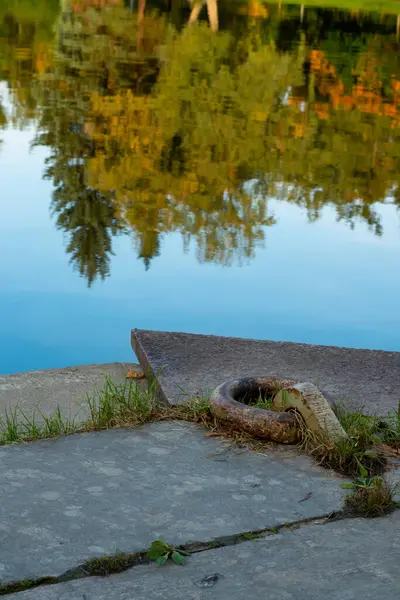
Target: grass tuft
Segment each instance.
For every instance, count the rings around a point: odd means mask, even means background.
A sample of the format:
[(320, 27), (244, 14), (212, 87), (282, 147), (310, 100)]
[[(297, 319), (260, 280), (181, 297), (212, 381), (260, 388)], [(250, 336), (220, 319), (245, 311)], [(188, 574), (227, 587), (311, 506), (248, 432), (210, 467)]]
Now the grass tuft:
[(19, 441), (20, 430), (20, 426), (18, 412), (16, 408), (10, 410), (6, 410), (5, 414), (5, 418), (0, 420), (0, 425), (2, 434), (1, 438), (4, 439), (4, 443), (13, 443)]
[(378, 432), (382, 439), (383, 443), (388, 445), (395, 449), (400, 449), (400, 400), (396, 409), (388, 413), (388, 415), (384, 418), (379, 420), (378, 427)]
[(374, 476), (376, 477), (359, 477), (354, 482), (347, 484), (341, 486), (349, 488), (353, 491), (345, 498), (345, 507), (350, 511), (352, 515), (366, 517), (378, 517), (388, 514), (397, 508), (397, 504), (394, 499), (395, 494), (398, 486), (389, 484), (383, 477)]
[(106, 376), (104, 386), (100, 392), (85, 397), (84, 404), (89, 417), (83, 421), (63, 416), (59, 406), (53, 414), (46, 415), (38, 408), (31, 417), (17, 407), (6, 411), (4, 419), (0, 419), (0, 445), (10, 444), (51, 438), (89, 431), (94, 431), (121, 426), (137, 426), (157, 418), (157, 410), (155, 383), (149, 384), (144, 392), (137, 382), (130, 379), (121, 384), (116, 384)]
[(272, 410), (273, 401), (273, 397), (267, 397), (263, 395), (260, 393), (258, 397), (254, 400), (248, 404), (248, 406), (265, 410)]
[(361, 468), (366, 470), (367, 475), (371, 477), (381, 474), (385, 470), (386, 459), (379, 450), (379, 444), (381, 440), (378, 434), (379, 418), (363, 414), (360, 410), (348, 410), (343, 404), (336, 407), (336, 413), (339, 421), (348, 435), (348, 438), (335, 443), (320, 436), (310, 431), (300, 421), (301, 439), (301, 445), (305, 451), (313, 456), (319, 464), (348, 476), (357, 477)]
[(158, 410), (159, 416), (164, 419), (177, 419), (202, 424), (208, 426), (215, 424), (215, 421), (211, 411), (211, 404), (208, 397), (204, 396), (195, 396), (193, 397), (189, 397), (185, 403), (171, 407), (159, 407)]
[(87, 395), (85, 400), (88, 407), (90, 415), (89, 424), (91, 429), (98, 430), (127, 425), (134, 426), (143, 424), (151, 420), (156, 407), (155, 383), (149, 384), (147, 390), (143, 391), (138, 383), (130, 379), (121, 384), (116, 384), (108, 377), (106, 377), (104, 387), (97, 395), (93, 396)]

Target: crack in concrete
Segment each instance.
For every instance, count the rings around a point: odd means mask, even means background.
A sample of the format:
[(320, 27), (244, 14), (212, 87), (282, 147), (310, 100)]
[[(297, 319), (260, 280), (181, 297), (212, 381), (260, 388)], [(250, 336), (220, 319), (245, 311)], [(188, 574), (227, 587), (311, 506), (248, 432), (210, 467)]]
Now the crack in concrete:
[[(149, 564), (153, 561), (147, 557), (147, 550), (134, 553), (123, 553), (90, 559), (86, 562), (75, 567), (58, 576), (44, 576), (29, 580), (22, 580), (0, 585), (0, 596), (8, 595), (47, 585), (53, 585), (83, 578), (94, 577), (104, 577), (123, 572), (140, 565)], [(221, 536), (206, 542), (191, 542), (176, 547), (194, 554), (253, 541), (257, 539), (263, 539), (284, 532), (293, 531), (311, 525), (323, 525), (329, 522), (348, 520), (357, 518), (345, 511), (336, 511), (316, 517), (285, 523), (274, 527), (270, 527), (238, 533), (227, 536)]]

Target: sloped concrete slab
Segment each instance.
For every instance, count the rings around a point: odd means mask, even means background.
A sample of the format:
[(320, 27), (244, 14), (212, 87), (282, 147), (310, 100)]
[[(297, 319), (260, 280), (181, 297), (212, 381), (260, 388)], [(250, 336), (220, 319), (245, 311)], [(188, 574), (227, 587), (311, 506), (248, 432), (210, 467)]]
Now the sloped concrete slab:
[(274, 376), (314, 383), (329, 400), (347, 400), (364, 407), (367, 412), (385, 414), (390, 410), (397, 408), (400, 395), (400, 353), (298, 344), (190, 334), (137, 330), (132, 331), (132, 346), (146, 373), (149, 367), (153, 375), (158, 374), (162, 399), (172, 404), (184, 401), (187, 397), (182, 392), (189, 394), (209, 392), (224, 381), (234, 378), (249, 376)]
[(160, 422), (134, 430), (115, 430), (0, 448), (0, 578), (2, 583), (44, 576), (57, 576), (95, 556), (110, 555), (118, 550), (132, 552), (146, 550), (155, 538), (162, 535), (173, 544), (201, 541), (328, 514), (341, 508), (344, 491), (340, 487), (340, 478), (312, 465), (306, 457), (283, 458), (279, 453), (264, 455), (242, 450), (229, 450), (217, 439), (204, 436), (206, 431), (194, 425), (180, 422)]
[(4, 418), (7, 410), (9, 412), (17, 407), (29, 417), (39, 408), (46, 416), (54, 413), (59, 407), (63, 415), (67, 417), (75, 417), (79, 420), (84, 420), (87, 415), (87, 406), (82, 404), (86, 394), (90, 394), (104, 387), (105, 376), (109, 377), (116, 383), (122, 383), (132, 364), (128, 363), (107, 363), (109, 364), (91, 365), (20, 373), (0, 376), (0, 418)]
[(355, 520), (306, 526), (301, 529), (238, 545), (205, 552), (191, 556), (184, 567), (178, 567), (171, 564), (160, 567), (153, 565), (137, 567), (127, 572), (104, 579), (94, 578), (45, 587), (7, 597), (21, 600), (203, 600), (210, 598), (217, 600), (248, 600), (252, 598), (274, 600), (393, 600), (400, 596), (400, 542), (398, 534), (400, 527), (400, 512), (389, 517), (372, 520)]

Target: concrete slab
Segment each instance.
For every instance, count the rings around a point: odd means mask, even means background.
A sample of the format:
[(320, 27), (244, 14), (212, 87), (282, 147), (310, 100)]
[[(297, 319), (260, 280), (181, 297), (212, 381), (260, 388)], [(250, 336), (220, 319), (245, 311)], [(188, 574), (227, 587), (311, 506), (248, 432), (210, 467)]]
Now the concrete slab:
[(247, 600), (253, 598), (276, 600), (394, 600), (400, 596), (400, 543), (398, 533), (400, 529), (400, 512), (382, 519), (345, 521), (320, 525), (310, 525), (298, 530), (234, 546), (211, 550), (191, 556), (183, 568), (171, 564), (160, 567), (153, 565), (139, 566), (127, 572), (104, 579), (94, 578), (45, 587), (7, 597), (22, 600), (202, 600), (210, 598), (217, 600)]
[(298, 344), (190, 334), (137, 330), (132, 330), (132, 346), (146, 373), (149, 366), (154, 375), (158, 373), (162, 397), (172, 404), (181, 402), (187, 398), (181, 392), (191, 394), (210, 391), (226, 380), (243, 376), (276, 376), (313, 382), (331, 400), (345, 399), (364, 406), (365, 410), (371, 413), (385, 414), (398, 406), (400, 395), (400, 353)]
[(86, 407), (81, 405), (86, 393), (92, 394), (95, 389), (101, 389), (104, 384), (104, 379), (107, 374), (116, 383), (123, 382), (126, 374), (132, 365), (128, 363), (108, 363), (110, 364), (89, 365), (60, 369), (36, 371), (0, 376), (0, 418), (4, 417), (6, 411), (18, 407), (26, 414), (31, 416), (33, 411), (39, 407), (44, 414), (48, 415), (54, 412), (59, 406), (63, 415), (84, 420), (86, 416)]
[(307, 457), (276, 454), (272, 451), (267, 455), (237, 449), (227, 450), (220, 440), (204, 436), (206, 431), (192, 424), (178, 422), (159, 422), (133, 430), (113, 430), (0, 448), (0, 573), (1, 583), (44, 576), (57, 576), (95, 556), (110, 555), (118, 550), (133, 552), (146, 550), (154, 539), (161, 535), (174, 544), (211, 540), (218, 537), (325, 515), (340, 509), (344, 493), (338, 477), (313, 465)]

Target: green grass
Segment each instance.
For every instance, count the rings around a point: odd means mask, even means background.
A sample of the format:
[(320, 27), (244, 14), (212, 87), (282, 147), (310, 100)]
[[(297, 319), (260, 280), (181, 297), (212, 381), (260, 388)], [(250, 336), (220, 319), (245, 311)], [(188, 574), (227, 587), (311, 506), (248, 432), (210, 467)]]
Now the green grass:
[(344, 402), (334, 408), (339, 421), (348, 435), (347, 439), (334, 443), (316, 436), (305, 428), (302, 432), (302, 444), (305, 450), (316, 458), (320, 465), (333, 469), (338, 472), (353, 477), (358, 477), (361, 468), (365, 469), (368, 476), (372, 477), (381, 474), (384, 470), (387, 461), (382, 451), (383, 444), (396, 448), (400, 447), (400, 415), (399, 410), (394, 411), (384, 418), (365, 414), (361, 408), (349, 410)]
[(273, 397), (266, 397), (264, 396), (260, 393), (257, 399), (253, 400), (254, 401), (249, 402), (248, 406), (256, 408), (258, 408), (266, 410), (272, 410)]
[(387, 444), (396, 449), (400, 449), (400, 400), (396, 410), (392, 410), (385, 418), (379, 419), (378, 426), (378, 434), (381, 438), (383, 442)]
[(17, 407), (8, 410), (4, 418), (0, 420), (0, 445), (52, 438), (87, 431), (99, 430), (122, 426), (137, 426), (145, 423), (154, 418), (157, 406), (155, 388), (155, 384), (148, 384), (148, 389), (144, 392), (138, 383), (131, 379), (126, 379), (123, 384), (115, 384), (106, 376), (104, 386), (98, 393), (84, 397), (83, 407), (89, 415), (88, 419), (80, 420), (63, 416), (59, 407), (53, 414), (47, 415), (37, 408), (30, 417)]
[(162, 417), (166, 419), (171, 418), (181, 419), (187, 421), (207, 424), (205, 423), (213, 421), (211, 410), (211, 406), (208, 396), (200, 396), (189, 397), (185, 403), (171, 408), (164, 407), (160, 409)]
[(152, 384), (148, 378), (147, 390), (143, 390), (139, 383), (132, 379), (127, 379), (121, 384), (114, 383), (109, 377), (105, 377), (103, 388), (98, 392), (86, 395), (80, 408), (79, 413), (85, 412), (89, 417), (83, 419), (65, 417), (59, 408), (52, 414), (46, 415), (39, 409), (34, 410), (31, 416), (22, 411), (18, 406), (7, 411), (3, 419), (0, 418), (0, 445), (11, 444), (46, 439), (90, 431), (98, 431), (118, 427), (134, 427), (142, 425), (148, 422), (166, 420), (182, 420), (209, 425), (212, 429), (214, 422), (212, 415), (210, 402), (206, 396), (189, 397), (184, 404), (173, 407), (163, 406), (157, 401), (156, 386), (156, 380)]
[(108, 376), (105, 380), (105, 387), (95, 396), (87, 395), (85, 400), (90, 412), (90, 417), (89, 422), (92, 429), (99, 430), (128, 424), (132, 426), (143, 424), (151, 419), (153, 411), (156, 405), (155, 396), (155, 385), (150, 384), (146, 392), (143, 392), (139, 384), (131, 379), (127, 379), (124, 384), (114, 384)]
[(47, 438), (74, 433), (81, 429), (75, 421), (76, 420), (63, 417), (59, 408), (52, 415), (45, 415), (39, 409), (30, 417), (25, 414), (22, 410), (17, 407), (6, 411), (4, 419), (0, 419), (0, 445)]
[(343, 403), (337, 407), (337, 416), (342, 425), (350, 436), (357, 439), (361, 445), (366, 446), (376, 445), (382, 443), (389, 445), (394, 448), (400, 448), (400, 401), (397, 408), (388, 413), (386, 417), (380, 417), (363, 413), (362, 407), (356, 410), (348, 410), (345, 404)]
[(335, 447), (341, 471), (356, 477), (359, 472), (361, 466), (366, 469), (369, 477), (380, 473), (384, 470), (385, 461), (375, 447), (380, 441), (378, 434), (378, 428), (379, 420), (377, 417), (364, 414), (361, 409), (349, 410), (343, 403), (337, 407), (336, 413), (339, 421), (348, 435), (348, 439), (338, 442)]
[(311, 432), (300, 422), (303, 448), (316, 459), (318, 463), (352, 478), (352, 482), (341, 484), (343, 488), (351, 489), (351, 493), (345, 498), (345, 510), (352, 515), (366, 517), (375, 517), (387, 514), (399, 507), (394, 498), (398, 486), (392, 486), (382, 475), (388, 462), (382, 451), (383, 443), (398, 448), (400, 428), (400, 404), (397, 410), (392, 412), (385, 419), (363, 413), (362, 409), (349, 410), (344, 402), (334, 408), (339, 421), (348, 435), (347, 439), (334, 443), (316, 436)]
[(347, 484), (342, 484), (342, 487), (353, 490), (345, 499), (345, 507), (352, 515), (366, 517), (379, 517), (394, 511), (398, 506), (394, 499), (395, 494), (399, 486), (388, 483), (384, 478), (376, 476), (374, 477), (366, 477), (364, 472), (364, 476), (357, 477), (354, 482)]

